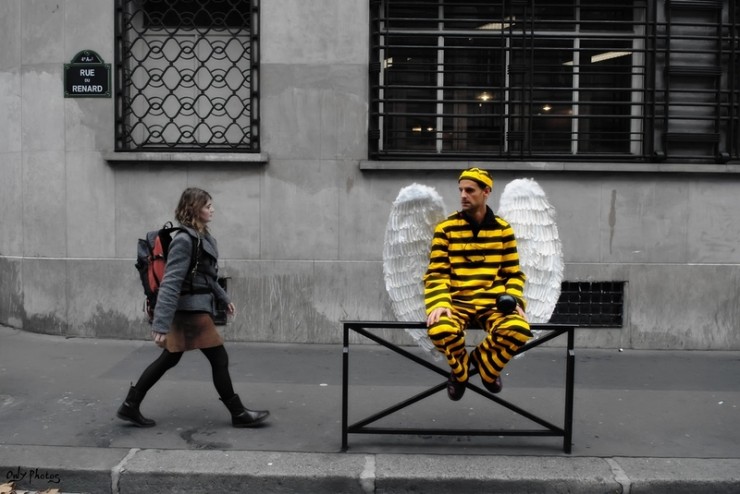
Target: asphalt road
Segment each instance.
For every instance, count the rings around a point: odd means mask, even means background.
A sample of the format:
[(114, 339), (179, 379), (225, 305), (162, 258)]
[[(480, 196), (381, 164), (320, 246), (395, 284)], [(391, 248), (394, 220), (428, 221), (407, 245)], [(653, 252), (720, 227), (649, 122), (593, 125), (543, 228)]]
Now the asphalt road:
[[(190, 352), (153, 389), (142, 405), (142, 412), (159, 423), (152, 429), (137, 429), (114, 417), (129, 385), (160, 352), (152, 343), (141, 341), (73, 339), (31, 333), (0, 327), (0, 436), (2, 444), (106, 448), (333, 453), (341, 448), (341, 345), (227, 343), (234, 386), (248, 407), (269, 409), (272, 414), (267, 427), (235, 430), (211, 383), (208, 362), (199, 352)], [(605, 457), (740, 458), (740, 352), (576, 350), (575, 401), (572, 456)], [(374, 344), (350, 346), (350, 423), (440, 382), (439, 376)], [(533, 437), (479, 437), (350, 435), (350, 453), (533, 455), (564, 456), (561, 438)], [(563, 418), (564, 348), (538, 348), (515, 360), (507, 368), (500, 396), (558, 425)], [(528, 428), (528, 421), (469, 391), (460, 402), (450, 402), (443, 391), (384, 420), (377, 425), (400, 427)]]

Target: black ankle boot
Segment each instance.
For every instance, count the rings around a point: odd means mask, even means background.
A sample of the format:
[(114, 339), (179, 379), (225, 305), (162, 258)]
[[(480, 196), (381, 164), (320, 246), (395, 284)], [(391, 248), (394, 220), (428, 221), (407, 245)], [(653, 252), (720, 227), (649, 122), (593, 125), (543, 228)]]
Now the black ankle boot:
[(251, 427), (259, 424), (265, 420), (269, 415), (269, 411), (255, 411), (245, 408), (237, 394), (226, 400), (221, 399), (231, 414), (233, 427), (241, 428), (244, 427)]
[(117, 417), (123, 420), (131, 422), (139, 427), (151, 427), (155, 425), (155, 421), (144, 417), (140, 412), (139, 407), (144, 397), (144, 395), (131, 386), (124, 402), (119, 408), (117, 412)]

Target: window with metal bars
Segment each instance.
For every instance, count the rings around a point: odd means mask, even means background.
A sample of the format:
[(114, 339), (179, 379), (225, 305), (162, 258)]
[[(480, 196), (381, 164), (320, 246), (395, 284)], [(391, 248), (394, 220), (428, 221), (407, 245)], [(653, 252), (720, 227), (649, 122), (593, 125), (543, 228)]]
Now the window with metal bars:
[[(647, 0), (609, 2), (602, 0), (371, 0), (370, 128), (369, 145), (371, 158), (405, 159), (426, 158), (596, 160), (620, 161), (674, 159), (723, 162), (738, 158), (738, 123), (740, 119), (740, 96), (738, 80), (738, 0), (712, 1), (667, 1), (660, 5)], [(667, 71), (672, 60), (700, 59), (694, 74), (681, 70)]]
[(170, 151), (259, 152), (258, 71), (258, 0), (116, 0), (116, 151)]

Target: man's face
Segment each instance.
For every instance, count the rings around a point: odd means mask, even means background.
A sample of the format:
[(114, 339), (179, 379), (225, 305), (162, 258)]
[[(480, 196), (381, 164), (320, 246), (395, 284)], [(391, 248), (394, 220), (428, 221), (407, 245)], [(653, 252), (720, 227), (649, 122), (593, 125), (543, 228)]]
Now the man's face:
[(464, 179), (459, 181), (459, 187), (462, 212), (473, 213), (485, 208), (486, 203), (490, 190), (488, 187), (483, 188), (476, 182), (472, 180)]

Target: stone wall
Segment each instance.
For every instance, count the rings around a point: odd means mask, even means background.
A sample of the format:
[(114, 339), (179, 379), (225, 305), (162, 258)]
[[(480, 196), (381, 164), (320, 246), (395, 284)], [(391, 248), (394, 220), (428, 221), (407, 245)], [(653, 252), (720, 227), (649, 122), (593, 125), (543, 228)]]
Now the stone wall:
[[(141, 311), (142, 293), (133, 263), (138, 236), (170, 219), (180, 193), (186, 186), (200, 186), (212, 193), (217, 211), (213, 226), (239, 315), (224, 331), (228, 339), (246, 341), (333, 343), (341, 341), (341, 319), (393, 319), (384, 288), (381, 259), (384, 231), (390, 207), (400, 188), (414, 181), (436, 187), (451, 210), (457, 206), (456, 170), (465, 163), (429, 164), (428, 171), (367, 165), (368, 57), (367, 0), (264, 0), (261, 15), (261, 157), (226, 163), (212, 155), (193, 155), (167, 161), (140, 159), (124, 162), (114, 159), (114, 99), (63, 99), (63, 65), (82, 49), (93, 49), (108, 63), (113, 63), (113, 3), (90, 0), (5, 0), (0, 5), (0, 164), (3, 173), (0, 182), (0, 323), (30, 331), (84, 337), (145, 338), (149, 333)], [(554, 171), (546, 164), (489, 163), (497, 185), (490, 202), (494, 209), (504, 185), (513, 178), (533, 177), (542, 185), (557, 210), (569, 281), (627, 281), (624, 328), (579, 330), (577, 344), (584, 346), (671, 349), (740, 349), (740, 276), (738, 175), (662, 165), (663, 172), (632, 172), (617, 164), (607, 167), (572, 166), (568, 171)]]

